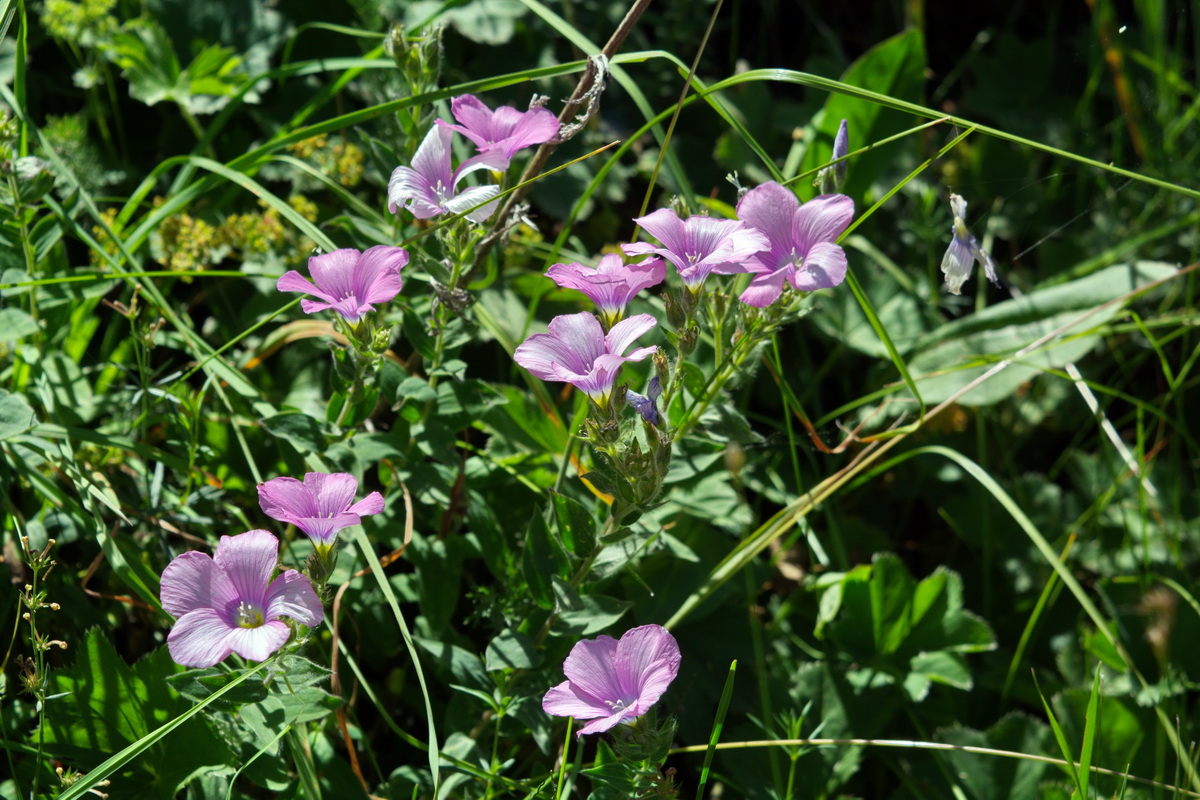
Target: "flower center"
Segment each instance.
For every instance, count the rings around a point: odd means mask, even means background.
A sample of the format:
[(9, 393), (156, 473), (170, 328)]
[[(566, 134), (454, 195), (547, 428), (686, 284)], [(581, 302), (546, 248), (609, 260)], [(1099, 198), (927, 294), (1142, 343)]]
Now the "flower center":
[(264, 625), (264, 619), (262, 611), (252, 604), (245, 601), (240, 601), (236, 609), (234, 616), (234, 623), (241, 628), (256, 628)]
[(440, 204), (444, 204), (447, 200), (452, 199), (453, 194), (450, 188), (445, 185), (443, 181), (440, 178), (431, 188), (434, 193), (437, 197)]
[(628, 707), (625, 700), (610, 701), (606, 700), (604, 702), (611, 707), (614, 713), (617, 713), (623, 711)]
[(790, 252), (789, 263), (793, 264), (797, 269), (801, 267), (803, 263), (803, 257), (797, 253), (795, 247), (793, 246)]
[(694, 264), (702, 258), (702, 254), (699, 252), (688, 252), (685, 254), (689, 264)]

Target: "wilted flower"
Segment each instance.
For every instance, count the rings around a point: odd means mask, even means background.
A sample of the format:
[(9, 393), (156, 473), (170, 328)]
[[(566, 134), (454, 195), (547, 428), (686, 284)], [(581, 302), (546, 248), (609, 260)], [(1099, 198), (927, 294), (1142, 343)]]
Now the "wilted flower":
[(361, 517), (380, 513), (384, 508), (384, 501), (380, 492), (372, 492), (355, 504), (354, 499), (358, 489), (358, 481), (353, 475), (346, 473), (327, 473), (310, 472), (305, 475), (303, 482), (290, 477), (278, 477), (259, 485), (258, 490), (260, 506), (264, 513), (274, 519), (295, 525), (319, 545), (331, 545), (340, 530), (361, 523)]
[(502, 106), (493, 111), (473, 95), (463, 95), (452, 99), (451, 110), (455, 118), (461, 124), (453, 125), (440, 119), (436, 121), (437, 125), (459, 132), (475, 143), (480, 154), (499, 154), (503, 156), (503, 165), (497, 169), (506, 169), (514, 154), (519, 150), (549, 141), (559, 132), (559, 123), (554, 114), (545, 108), (537, 107), (522, 112), (508, 106)]
[(656, 703), (677, 674), (681, 657), (677, 642), (666, 629), (658, 625), (645, 625), (626, 632), (619, 641), (607, 636), (578, 642), (565, 660), (563, 670), (568, 680), (549, 690), (543, 698), (543, 709), (548, 714), (592, 721), (577, 731), (576, 735), (606, 731), (619, 723), (642, 716)]
[(754, 254), (769, 248), (770, 244), (763, 233), (750, 227), (742, 221), (718, 219), (697, 215), (682, 221), (674, 210), (665, 208), (633, 220), (662, 243), (661, 248), (646, 242), (623, 245), (623, 250), (629, 255), (653, 253), (670, 260), (676, 267), (684, 283), (694, 292), (711, 273), (730, 274), (748, 271), (746, 263)]
[(984, 267), (987, 278), (994, 284), (999, 286), (994, 263), (990, 255), (983, 249), (978, 241), (968, 230), (965, 223), (967, 204), (963, 198), (956, 194), (950, 194), (950, 201), (954, 217), (952, 228), (952, 240), (942, 260), (941, 269), (945, 277), (947, 289), (954, 295), (960, 294), (962, 286), (974, 270), (972, 262), (976, 261)]
[(640, 291), (661, 283), (665, 276), (665, 266), (660, 259), (652, 258), (633, 264), (626, 265), (618, 254), (605, 254), (594, 269), (577, 262), (553, 264), (545, 274), (561, 287), (575, 289), (582, 292), (595, 303), (606, 327), (610, 327), (620, 320), (629, 301)]
[(321, 301), (301, 300), (301, 308), (307, 314), (331, 308), (352, 323), (374, 309), (374, 304), (388, 302), (398, 294), (402, 287), (400, 271), (408, 262), (410, 256), (403, 248), (389, 246), (375, 246), (363, 252), (350, 248), (340, 249), (309, 259), (309, 269), (315, 283), (308, 281), (296, 270), (289, 271), (277, 280), (278, 291), (307, 293), (318, 297)]
[(278, 618), (285, 616), (311, 628), (323, 621), (323, 608), (309, 580), (295, 570), (287, 570), (270, 580), (277, 563), (278, 539), (266, 530), (254, 530), (235, 536), (222, 536), (214, 557), (193, 551), (175, 557), (162, 573), (160, 595), (164, 610), (178, 618), (167, 639), (169, 654), (179, 664), (190, 667), (211, 667), (234, 653), (253, 661), (263, 661), (287, 642), (291, 628)]
[(662, 388), (660, 379), (655, 375), (650, 380), (647, 387), (647, 395), (644, 396), (632, 391), (627, 391), (627, 400), (648, 424), (658, 425), (659, 416), (657, 405), (657, 399), (662, 395)]
[(835, 287), (844, 280), (847, 267), (846, 254), (835, 241), (849, 225), (854, 213), (854, 201), (843, 195), (821, 195), (801, 205), (794, 193), (777, 183), (769, 182), (756, 187), (744, 196), (737, 206), (739, 218), (763, 232), (769, 240), (770, 250), (758, 254), (749, 265), (750, 271), (759, 273), (740, 299), (751, 306), (762, 308), (774, 302), (780, 296), (785, 279), (797, 290), (808, 291)]
[[(419, 219), (426, 219), (445, 213), (458, 214), (496, 196), (500, 187), (493, 185), (468, 187), (458, 192), (457, 184), (466, 174), (481, 169), (505, 169), (508, 161), (500, 152), (483, 153), (462, 162), (457, 169), (452, 169), (451, 148), (452, 130), (435, 125), (428, 133), (414, 156), (412, 166), (400, 166), (394, 170), (388, 185), (388, 209), (395, 214), (398, 206), (403, 206)], [(470, 219), (477, 222), (485, 221), (495, 210), (499, 200), (489, 203), (466, 215)]]
[(626, 361), (639, 361), (653, 354), (656, 347), (640, 347), (627, 356), (623, 354), (635, 339), (657, 325), (656, 320), (648, 314), (636, 315), (617, 323), (605, 334), (595, 316), (588, 312), (556, 316), (549, 324), (549, 332), (530, 335), (515, 351), (514, 359), (538, 378), (545, 380), (568, 382), (585, 393), (601, 407), (606, 406), (620, 368)]

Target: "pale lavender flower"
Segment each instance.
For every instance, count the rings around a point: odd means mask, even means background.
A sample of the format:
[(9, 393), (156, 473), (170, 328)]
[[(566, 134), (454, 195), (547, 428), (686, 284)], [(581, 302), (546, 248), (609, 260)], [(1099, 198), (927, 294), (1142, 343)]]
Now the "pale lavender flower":
[(543, 698), (543, 710), (548, 714), (592, 721), (578, 730), (576, 736), (608, 730), (618, 724), (642, 716), (657, 702), (678, 673), (681, 656), (677, 642), (666, 629), (658, 625), (647, 625), (628, 630), (619, 641), (607, 636), (578, 642), (565, 660), (563, 670), (568, 680), (550, 689)]
[(633, 264), (626, 265), (618, 254), (605, 254), (594, 269), (577, 262), (553, 264), (545, 274), (561, 287), (579, 290), (595, 303), (606, 327), (610, 327), (620, 320), (629, 301), (640, 291), (661, 283), (665, 277), (665, 266), (660, 259), (652, 258)]
[(307, 314), (331, 308), (348, 321), (357, 321), (366, 313), (374, 310), (374, 304), (389, 302), (402, 288), (400, 270), (408, 263), (409, 255), (403, 248), (388, 246), (375, 246), (363, 252), (353, 249), (340, 249), (309, 259), (309, 269), (315, 283), (308, 281), (296, 270), (289, 271), (277, 280), (278, 291), (307, 293), (318, 297), (319, 301), (305, 299), (301, 301), (301, 309)]
[[(411, 166), (399, 166), (393, 172), (388, 183), (388, 209), (395, 214), (398, 206), (403, 206), (419, 219), (426, 219), (446, 213), (458, 214), (496, 196), (500, 187), (493, 185), (468, 187), (459, 191), (456, 186), (464, 176), (479, 169), (503, 170), (508, 162), (500, 152), (484, 153), (463, 161), (457, 169), (452, 169), (451, 150), (452, 130), (435, 125), (426, 136), (415, 155)], [(494, 213), (499, 201), (495, 200), (466, 215), (473, 221), (482, 222)]]
[(358, 480), (351, 474), (310, 472), (305, 475), (303, 482), (290, 477), (278, 477), (257, 486), (261, 510), (271, 518), (295, 525), (320, 546), (330, 546), (341, 529), (361, 523), (361, 517), (380, 513), (384, 508), (384, 500), (380, 492), (372, 492), (355, 504), (354, 499), (358, 489)]
[(950, 201), (954, 217), (952, 228), (952, 240), (942, 260), (941, 269), (945, 277), (947, 289), (954, 295), (960, 294), (962, 286), (971, 275), (973, 268), (973, 261), (984, 267), (987, 278), (995, 285), (1000, 286), (992, 258), (981, 246), (977, 239), (968, 230), (965, 223), (968, 203), (958, 194), (950, 194)]
[(514, 359), (538, 378), (545, 380), (567, 382), (584, 392), (601, 407), (606, 406), (621, 366), (627, 361), (640, 361), (653, 354), (657, 349), (651, 346), (636, 349), (627, 356), (623, 352), (640, 336), (656, 325), (656, 320), (648, 314), (636, 315), (617, 323), (605, 334), (598, 320), (589, 311), (555, 317), (549, 324), (549, 332), (530, 335), (515, 351)]
[(507, 106), (501, 106), (494, 111), (473, 95), (464, 95), (451, 99), (451, 110), (459, 125), (453, 125), (440, 119), (436, 121), (437, 125), (459, 132), (475, 143), (480, 154), (496, 153), (503, 156), (504, 164), (498, 169), (506, 169), (514, 154), (521, 149), (544, 143), (552, 139), (559, 132), (559, 123), (554, 114), (545, 108), (535, 107), (523, 112)]
[(661, 209), (634, 221), (662, 243), (661, 247), (646, 242), (623, 245), (622, 249), (629, 255), (654, 253), (668, 259), (677, 269), (684, 283), (695, 293), (710, 273), (733, 274), (748, 271), (746, 263), (755, 254), (769, 248), (770, 244), (763, 233), (738, 220), (726, 220), (697, 215), (682, 221), (673, 209)]
[(263, 661), (287, 642), (291, 628), (278, 618), (285, 616), (311, 628), (323, 621), (323, 608), (308, 578), (293, 570), (286, 570), (271, 580), (278, 558), (278, 539), (266, 530), (253, 530), (234, 536), (221, 536), (214, 558), (192, 550), (173, 559), (162, 574), (160, 593), (163, 609), (178, 618), (167, 639), (169, 654), (178, 664), (189, 667), (212, 667), (234, 652), (250, 661)]
[(758, 254), (749, 265), (750, 271), (758, 273), (740, 299), (749, 305), (761, 308), (770, 305), (781, 295), (785, 280), (800, 292), (836, 287), (844, 280), (847, 268), (846, 254), (835, 241), (848, 226), (854, 214), (854, 201), (843, 195), (821, 195), (801, 205), (793, 192), (777, 183), (769, 182), (756, 187), (744, 196), (737, 206), (739, 218), (766, 234), (770, 245), (769, 250)]
[(632, 391), (627, 391), (627, 400), (648, 424), (658, 425), (659, 415), (656, 402), (662, 393), (662, 385), (656, 374), (650, 380), (647, 387), (647, 395), (644, 396)]

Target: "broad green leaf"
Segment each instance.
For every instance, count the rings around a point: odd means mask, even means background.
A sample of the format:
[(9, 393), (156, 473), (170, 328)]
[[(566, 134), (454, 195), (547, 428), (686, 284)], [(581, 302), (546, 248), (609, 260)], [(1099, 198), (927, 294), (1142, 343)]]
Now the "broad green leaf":
[(486, 648), (485, 666), (488, 671), (507, 669), (531, 669), (536, 667), (542, 662), (542, 654), (531, 638), (521, 633), (506, 629), (493, 639)]
[(4, 440), (22, 433), (32, 427), (36, 423), (34, 411), (21, 395), (12, 394), (0, 389), (0, 441)]
[(578, 557), (585, 558), (592, 553), (596, 544), (595, 524), (589, 511), (578, 501), (556, 492), (551, 492), (559, 533), (565, 548)]
[[(1000, 361), (1013, 357), (1016, 352), (1094, 308), (1177, 271), (1172, 266), (1152, 261), (1114, 266), (1075, 281), (1046, 288), (998, 304), (940, 327), (914, 354), (909, 364), (914, 375), (924, 375), (916, 383), (927, 404), (943, 401)], [(1097, 312), (1044, 347), (1023, 356), (958, 400), (965, 405), (988, 405), (1012, 396), (1018, 387), (1048, 369), (1061, 367), (1085, 357), (1101, 340), (1095, 329), (1121, 313), (1122, 303)]]
[(326, 440), (320, 421), (302, 412), (296, 411), (286, 411), (262, 420), (263, 428), (273, 435), (288, 442), (302, 454), (325, 452)]
[[(973, 800), (1042, 800), (1041, 788), (1048, 766), (1043, 762), (1027, 759), (995, 758), (972, 753), (950, 752), (945, 757)], [(1029, 754), (1045, 753), (1051, 742), (1050, 732), (1046, 725), (1024, 714), (1014, 713), (1005, 716), (985, 732), (963, 727), (954, 727), (937, 731), (933, 738), (937, 741), (955, 745), (996, 749)]]
[(853, 681), (866, 687), (893, 681), (901, 683), (914, 701), (924, 700), (932, 681), (968, 690), (973, 681), (961, 653), (989, 650), (996, 642), (988, 625), (962, 607), (962, 585), (958, 574), (942, 567), (920, 582), (915, 581), (899, 558), (890, 554), (879, 554), (870, 565), (859, 566), (843, 576), (839, 582), (825, 589), (821, 599), (816, 635), (825, 639), (839, 656), (857, 665)]

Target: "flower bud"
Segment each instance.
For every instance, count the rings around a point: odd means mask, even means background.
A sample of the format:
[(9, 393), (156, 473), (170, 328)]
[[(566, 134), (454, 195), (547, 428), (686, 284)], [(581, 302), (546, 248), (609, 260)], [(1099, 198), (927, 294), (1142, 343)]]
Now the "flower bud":
[(681, 356), (686, 357), (694, 351), (698, 341), (699, 329), (695, 324), (691, 324), (684, 330), (679, 339), (678, 348)]
[(668, 324), (677, 330), (681, 328), (686, 322), (686, 315), (679, 303), (675, 292), (666, 292), (663, 297)]
[(661, 347), (658, 347), (652, 357), (656, 377), (658, 378), (660, 386), (668, 384), (669, 376), (669, 366), (666, 353)]

